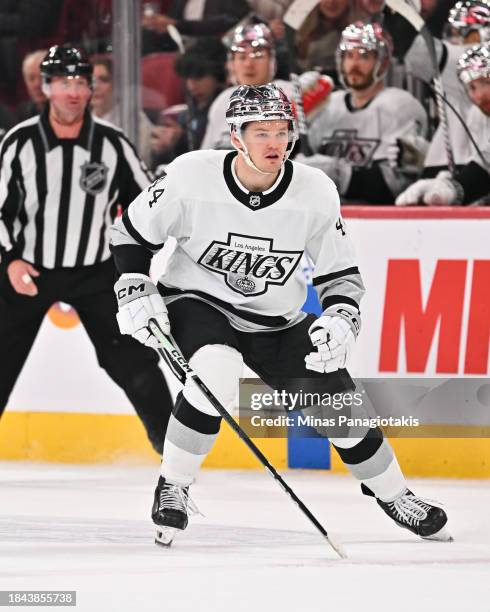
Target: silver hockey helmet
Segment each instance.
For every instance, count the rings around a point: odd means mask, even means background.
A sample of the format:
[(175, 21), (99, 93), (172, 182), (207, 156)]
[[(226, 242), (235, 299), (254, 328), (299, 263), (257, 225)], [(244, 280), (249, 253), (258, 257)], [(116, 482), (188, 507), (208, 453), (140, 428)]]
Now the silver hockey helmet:
[(226, 120), (230, 128), (230, 133), (235, 132), (244, 150), (240, 151), (244, 156), (247, 163), (257, 171), (263, 173), (254, 164), (243, 141), (242, 130), (245, 123), (257, 121), (264, 121), (285, 120), (289, 122), (289, 141), (284, 160), (288, 158), (298, 137), (295, 114), (292, 103), (282, 89), (272, 82), (261, 86), (240, 85), (231, 95), (228, 108), (226, 112)]
[(461, 42), (473, 31), (478, 31), (480, 35), (480, 41), (481, 43), (490, 41), (490, 0), (459, 0), (450, 11), (445, 36), (450, 39), (456, 39), (456, 42)]
[(457, 73), (461, 82), (466, 85), (475, 80), (482, 78), (490, 78), (490, 43), (479, 45), (473, 47), (465, 52), (459, 59), (457, 63)]
[(364, 23), (360, 21), (356, 21), (345, 28), (342, 32), (340, 41), (336, 51), (336, 57), (337, 71), (342, 84), (347, 87), (343, 77), (342, 62), (344, 54), (347, 50), (360, 49), (366, 52), (374, 52), (377, 56), (377, 62), (374, 71), (373, 77), (375, 81), (379, 81), (383, 76), (385, 71), (383, 67), (387, 60), (390, 61), (393, 53), (393, 43), (391, 37), (383, 28), (380, 23)]
[(235, 30), (229, 44), (229, 51), (232, 53), (244, 51), (246, 47), (251, 47), (254, 49), (267, 49), (273, 54), (275, 49), (274, 37), (269, 27), (263, 23), (251, 24), (238, 26)]

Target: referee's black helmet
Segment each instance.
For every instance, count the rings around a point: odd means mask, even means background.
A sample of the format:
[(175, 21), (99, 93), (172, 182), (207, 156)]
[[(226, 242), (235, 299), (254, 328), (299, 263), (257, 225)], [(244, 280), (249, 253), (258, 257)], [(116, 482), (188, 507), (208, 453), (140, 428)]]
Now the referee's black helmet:
[(50, 48), (40, 67), (42, 76), (44, 83), (48, 84), (54, 76), (78, 76), (86, 78), (90, 86), (92, 85), (92, 76), (93, 70), (92, 66), (81, 50), (68, 45), (57, 45)]

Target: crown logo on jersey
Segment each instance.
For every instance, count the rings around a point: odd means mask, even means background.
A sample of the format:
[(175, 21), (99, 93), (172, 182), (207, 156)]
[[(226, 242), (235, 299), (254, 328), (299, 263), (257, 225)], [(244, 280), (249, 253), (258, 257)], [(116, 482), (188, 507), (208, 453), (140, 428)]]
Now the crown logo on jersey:
[(352, 165), (359, 167), (369, 167), (372, 163), (374, 154), (380, 144), (380, 140), (375, 138), (363, 138), (358, 135), (358, 129), (335, 129), (331, 136), (323, 138), (319, 151), (322, 154), (343, 159)]
[(222, 275), (227, 286), (237, 293), (247, 297), (265, 294), (270, 285), (284, 285), (297, 267), (302, 255), (302, 251), (281, 251), (273, 248), (273, 239), (229, 233), (227, 242), (214, 241), (206, 248), (197, 263), (212, 273)]
[(260, 195), (251, 195), (249, 201), (250, 206), (255, 207), (259, 207), (261, 203), (261, 199)]
[(239, 289), (244, 293), (248, 294), (252, 293), (255, 289), (256, 285), (250, 278), (246, 277), (240, 277), (235, 279), (235, 283), (238, 289)]

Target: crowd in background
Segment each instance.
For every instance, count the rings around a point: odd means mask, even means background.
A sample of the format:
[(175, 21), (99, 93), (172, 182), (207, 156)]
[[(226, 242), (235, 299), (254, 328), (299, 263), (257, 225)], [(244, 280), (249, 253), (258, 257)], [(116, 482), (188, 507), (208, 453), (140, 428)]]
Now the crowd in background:
[[(291, 0), (163, 0), (141, 3), (143, 107), (139, 114), (139, 155), (154, 172), (179, 155), (195, 148), (230, 148), (224, 113), (230, 93), (237, 84), (261, 85), (274, 79), (291, 96), (294, 91), (290, 73), (299, 74), (298, 84), (302, 91), (312, 150), (295, 158), (325, 171), (335, 181), (344, 202), (392, 203), (440, 203), (447, 196), (447, 203), (467, 203), (469, 197), (451, 189), (451, 179), (473, 161), (485, 171), (463, 180), (485, 182), (488, 178), (490, 102), (488, 90), (472, 94), (475, 78), (465, 79), (472, 69), (457, 65), (462, 55), (476, 45), (490, 42), (490, 5), (487, 0), (417, 0), (413, 2), (436, 40), (436, 52), (448, 100), (462, 117), (461, 122), (450, 108), (443, 115), (434, 95), (434, 74), (426, 44), (406, 19), (386, 6), (384, 0), (322, 0), (293, 28), (287, 22)], [(96, 116), (118, 125), (119, 117), (111, 51), (111, 0), (88, 0), (82, 3), (71, 0), (0, 0), (0, 138), (14, 125), (40, 112), (46, 103), (39, 66), (50, 45), (67, 43), (84, 49), (94, 67), (92, 110)], [(455, 5), (467, 11), (476, 6), (476, 22), (473, 15), (462, 25), (452, 19)], [(372, 53), (371, 82), (362, 84), (365, 57)], [(377, 137), (363, 133), (368, 122), (372, 133), (373, 122), (379, 121)], [(402, 193), (415, 184), (420, 187), (407, 202)], [(480, 147), (468, 136), (468, 130), (479, 129)], [(159, 95), (151, 95), (160, 80), (168, 84)], [(481, 62), (481, 55), (467, 58), (468, 65)], [(481, 188), (471, 195), (485, 203)], [(183, 38), (184, 53), (175, 36), (175, 30)], [(438, 191), (436, 199), (427, 196), (427, 189)], [(420, 180), (433, 181), (421, 191)], [(483, 67), (478, 78), (490, 78)], [(364, 56), (355, 56), (358, 48)]]

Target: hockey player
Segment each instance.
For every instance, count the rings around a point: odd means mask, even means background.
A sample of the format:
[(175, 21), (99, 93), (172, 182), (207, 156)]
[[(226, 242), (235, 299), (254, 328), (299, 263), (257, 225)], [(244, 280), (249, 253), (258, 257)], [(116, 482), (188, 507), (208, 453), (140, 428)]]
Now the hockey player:
[(310, 157), (300, 157), (303, 163), (322, 170), (334, 181), (343, 199), (381, 204), (392, 204), (395, 198), (407, 185), (409, 180), (402, 170), (392, 167), (388, 161), (390, 144), (398, 138), (413, 138), (425, 135), (427, 121), (425, 111), (419, 102), (409, 93), (400, 89), (385, 86), (384, 78), (391, 62), (392, 45), (389, 37), (378, 23), (366, 24), (357, 21), (343, 31), (337, 53), (338, 73), (347, 90), (332, 93), (329, 102), (316, 117), (309, 127), (309, 141), (316, 154)]
[[(167, 166), (168, 174), (140, 195), (112, 228), (112, 250), (121, 275), (114, 288), (119, 302), (118, 322), (122, 333), (130, 334), (152, 347), (158, 344), (147, 328), (149, 319), (155, 317), (166, 335), (171, 332), (187, 361), (226, 408), (234, 399), (244, 362), (274, 389), (290, 389), (296, 378), (307, 379), (308, 392), (339, 392), (354, 388), (345, 367), (360, 327), (359, 303), (364, 290), (347, 230), (341, 216), (338, 194), (332, 181), (322, 172), (287, 159), (297, 137), (292, 106), (284, 92), (273, 84), (257, 87), (241, 86), (231, 95), (227, 118), (235, 151), (199, 151), (183, 155)], [(168, 427), (161, 470), (152, 513), (163, 542), (167, 542), (167, 529), (185, 529), (187, 522), (188, 489), (217, 436), (221, 418), (190, 380), (179, 395)], [(362, 438), (339, 438), (332, 441), (344, 462), (363, 485), (364, 493), (375, 496), (380, 506), (398, 524), (425, 538), (446, 539), (444, 511), (411, 494), (389, 444), (379, 428), (366, 429)], [(301, 311), (306, 292), (305, 279), (295, 271), (303, 251), (307, 251), (315, 263), (314, 280), (324, 311), (318, 319)], [(151, 258), (172, 234), (178, 245), (157, 288), (147, 276)]]
[(457, 45), (465, 45), (490, 42), (490, 4), (489, 0), (459, 0), (449, 13), (448, 22), (445, 34), (445, 38), (450, 42)]
[[(230, 149), (229, 129), (226, 123), (225, 116), (231, 94), (238, 85), (247, 85), (256, 86), (265, 84), (273, 80), (276, 73), (275, 40), (271, 31), (267, 25), (260, 23), (236, 27), (230, 42), (228, 52), (228, 63), (235, 85), (224, 90), (214, 101), (209, 111), (206, 132), (200, 147), (202, 149)], [(292, 86), (290, 82), (276, 79), (275, 83), (283, 89), (289, 96), (292, 92)]]
[(441, 171), (434, 179), (421, 179), (408, 188), (396, 201), (396, 205), (407, 205), (420, 203), (430, 205), (468, 204), (485, 196), (490, 192), (490, 43), (473, 47), (462, 55), (457, 64), (458, 76), (464, 86), (472, 103), (472, 107), (468, 115), (468, 126), (480, 150), (479, 154), (474, 147), (467, 164), (460, 169), (453, 178), (447, 171)]
[[(476, 43), (483, 43), (490, 40), (490, 0), (461, 0), (450, 10), (444, 40), (434, 39), (444, 93), (451, 104), (467, 123), (471, 103), (457, 74), (457, 62), (463, 52)], [(442, 170), (447, 169), (448, 161), (443, 124), (439, 123), (430, 143), (424, 162), (422, 178), (433, 178)], [(408, 72), (429, 84), (435, 75), (433, 66), (428, 60), (426, 43), (421, 36), (417, 36), (405, 58), (405, 65)], [(464, 126), (452, 110), (447, 106), (447, 116), (449, 136), (456, 167), (461, 167), (467, 163), (470, 152), (470, 146)]]

